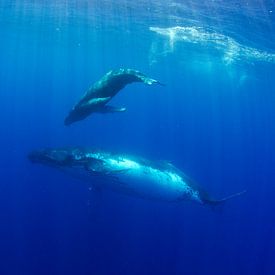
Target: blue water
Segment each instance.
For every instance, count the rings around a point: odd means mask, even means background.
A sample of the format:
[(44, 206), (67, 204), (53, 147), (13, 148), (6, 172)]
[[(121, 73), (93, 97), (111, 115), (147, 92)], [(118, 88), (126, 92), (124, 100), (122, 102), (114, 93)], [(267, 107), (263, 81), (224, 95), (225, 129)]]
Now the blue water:
[[(271, 1), (132, 1), (128, 0), (80, 1), (2, 1), (0, 3), (0, 100), (1, 104), (0, 211), (0, 274), (246, 274), (275, 274), (275, 200), (275, 157), (275, 90), (274, 86), (275, 64), (275, 2)], [(172, 204), (138, 199), (106, 191), (96, 192), (89, 189), (91, 185), (49, 168), (29, 163), (26, 156), (34, 148), (68, 146), (92, 146), (113, 151), (134, 154), (154, 160), (169, 160), (218, 198), (246, 189), (246, 194), (228, 202), (214, 211), (210, 208), (190, 202)], [(149, 87), (139, 83), (129, 85), (114, 98), (113, 104), (127, 107), (127, 112), (122, 114), (94, 115), (69, 127), (63, 126), (63, 121), (68, 112), (90, 85), (112, 68), (134, 68), (165, 83), (165, 87), (153, 86)]]

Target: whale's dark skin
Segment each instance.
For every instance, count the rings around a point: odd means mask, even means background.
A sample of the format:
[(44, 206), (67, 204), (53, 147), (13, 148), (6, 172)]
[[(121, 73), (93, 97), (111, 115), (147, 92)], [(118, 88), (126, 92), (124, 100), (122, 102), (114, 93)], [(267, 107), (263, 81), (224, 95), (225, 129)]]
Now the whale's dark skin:
[(79, 178), (89, 181), (95, 188), (103, 188), (129, 195), (146, 199), (151, 199), (170, 202), (177, 202), (185, 200), (190, 200), (201, 204), (216, 205), (221, 203), (233, 197), (240, 196), (243, 192), (235, 194), (220, 200), (216, 200), (210, 197), (200, 186), (195, 183), (182, 172), (171, 164), (166, 162), (155, 162), (138, 157), (121, 154), (116, 154), (100, 150), (96, 150), (91, 148), (71, 147), (65, 148), (57, 148), (37, 150), (30, 153), (28, 157), (34, 163), (38, 163), (55, 168)]
[(162, 85), (164, 85), (154, 79), (148, 77), (140, 72), (136, 70), (130, 69), (119, 69), (117, 70), (111, 70), (95, 83), (92, 86), (85, 94), (81, 99), (72, 109), (66, 118), (64, 122), (65, 125), (69, 125), (73, 123), (84, 119), (91, 114), (95, 112), (100, 113), (125, 112), (126, 108), (116, 107), (111, 106), (106, 104), (122, 89), (128, 84), (135, 82), (142, 82), (148, 85), (151, 85), (155, 83)]

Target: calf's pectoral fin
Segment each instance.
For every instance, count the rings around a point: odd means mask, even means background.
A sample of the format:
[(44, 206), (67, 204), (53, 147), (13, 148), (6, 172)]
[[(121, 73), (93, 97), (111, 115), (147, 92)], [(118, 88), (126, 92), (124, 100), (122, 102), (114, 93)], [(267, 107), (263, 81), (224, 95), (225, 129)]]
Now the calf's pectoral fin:
[(96, 105), (105, 104), (112, 98), (110, 97), (104, 97), (102, 98), (93, 98), (89, 100), (82, 103), (81, 102), (81, 106), (80, 104), (81, 108), (89, 107), (93, 106), (96, 107)]
[(108, 113), (121, 112), (125, 112), (126, 110), (126, 108), (124, 107), (116, 107), (108, 105), (105, 105), (101, 107), (97, 110), (97, 112), (102, 113)]
[(94, 105), (107, 103), (111, 98), (112, 97), (104, 97), (102, 98), (95, 98), (91, 99), (86, 103), (89, 105)]

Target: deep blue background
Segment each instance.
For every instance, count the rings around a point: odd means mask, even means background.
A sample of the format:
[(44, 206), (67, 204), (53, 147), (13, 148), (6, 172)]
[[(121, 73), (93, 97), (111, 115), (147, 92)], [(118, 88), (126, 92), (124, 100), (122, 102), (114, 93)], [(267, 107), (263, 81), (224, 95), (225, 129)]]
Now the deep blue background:
[[(208, 47), (201, 56), (200, 47), (179, 43), (172, 53), (159, 57), (153, 50), (153, 45), (161, 45), (165, 39), (150, 31), (149, 26), (168, 27), (190, 25), (205, 26), (232, 37), (242, 44), (275, 53), (274, 1), (229, 1), (187, 1), (174, 3), (167, 1), (106, 1), (6, 1), (0, 1), (0, 119), (1, 123), (0, 192), (0, 274), (271, 274), (275, 274), (275, 201), (274, 175), (275, 159), (275, 94), (274, 81), (275, 65), (271, 62), (250, 62), (239, 60), (228, 65)], [(67, 145), (83, 145), (140, 155), (155, 160), (170, 160), (218, 198), (247, 188), (247, 194), (230, 201), (217, 211), (189, 202), (173, 204), (148, 201), (106, 192), (91, 192), (88, 183), (78, 181), (49, 168), (31, 164), (26, 157), (29, 151), (36, 148)], [(135, 68), (165, 83), (166, 87), (133, 84), (128, 86), (113, 100), (115, 105), (128, 107), (125, 114), (95, 115), (69, 127), (63, 127), (63, 119), (73, 105), (90, 85), (110, 69), (119, 67)]]

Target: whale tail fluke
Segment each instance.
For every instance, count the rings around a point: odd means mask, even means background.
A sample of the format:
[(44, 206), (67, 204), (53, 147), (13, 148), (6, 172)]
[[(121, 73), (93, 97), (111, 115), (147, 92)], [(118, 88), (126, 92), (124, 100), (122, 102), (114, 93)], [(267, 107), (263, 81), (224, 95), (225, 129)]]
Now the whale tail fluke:
[(165, 86), (164, 87), (167, 85), (161, 82), (157, 81), (156, 83), (161, 86)]
[(150, 85), (154, 84), (154, 83), (159, 85), (162, 86), (167, 86), (165, 84), (157, 80), (153, 79), (149, 79), (149, 81), (147, 81), (147, 84)]
[(233, 194), (218, 200), (212, 199), (205, 199), (204, 202), (206, 204), (213, 206), (219, 205), (231, 199), (242, 195), (247, 192), (247, 190), (243, 190), (243, 191)]
[(143, 82), (148, 85), (158, 84), (158, 85), (162, 86), (166, 86), (165, 84), (155, 79), (147, 77), (148, 76), (142, 76), (144, 77), (140, 78), (142, 82)]

